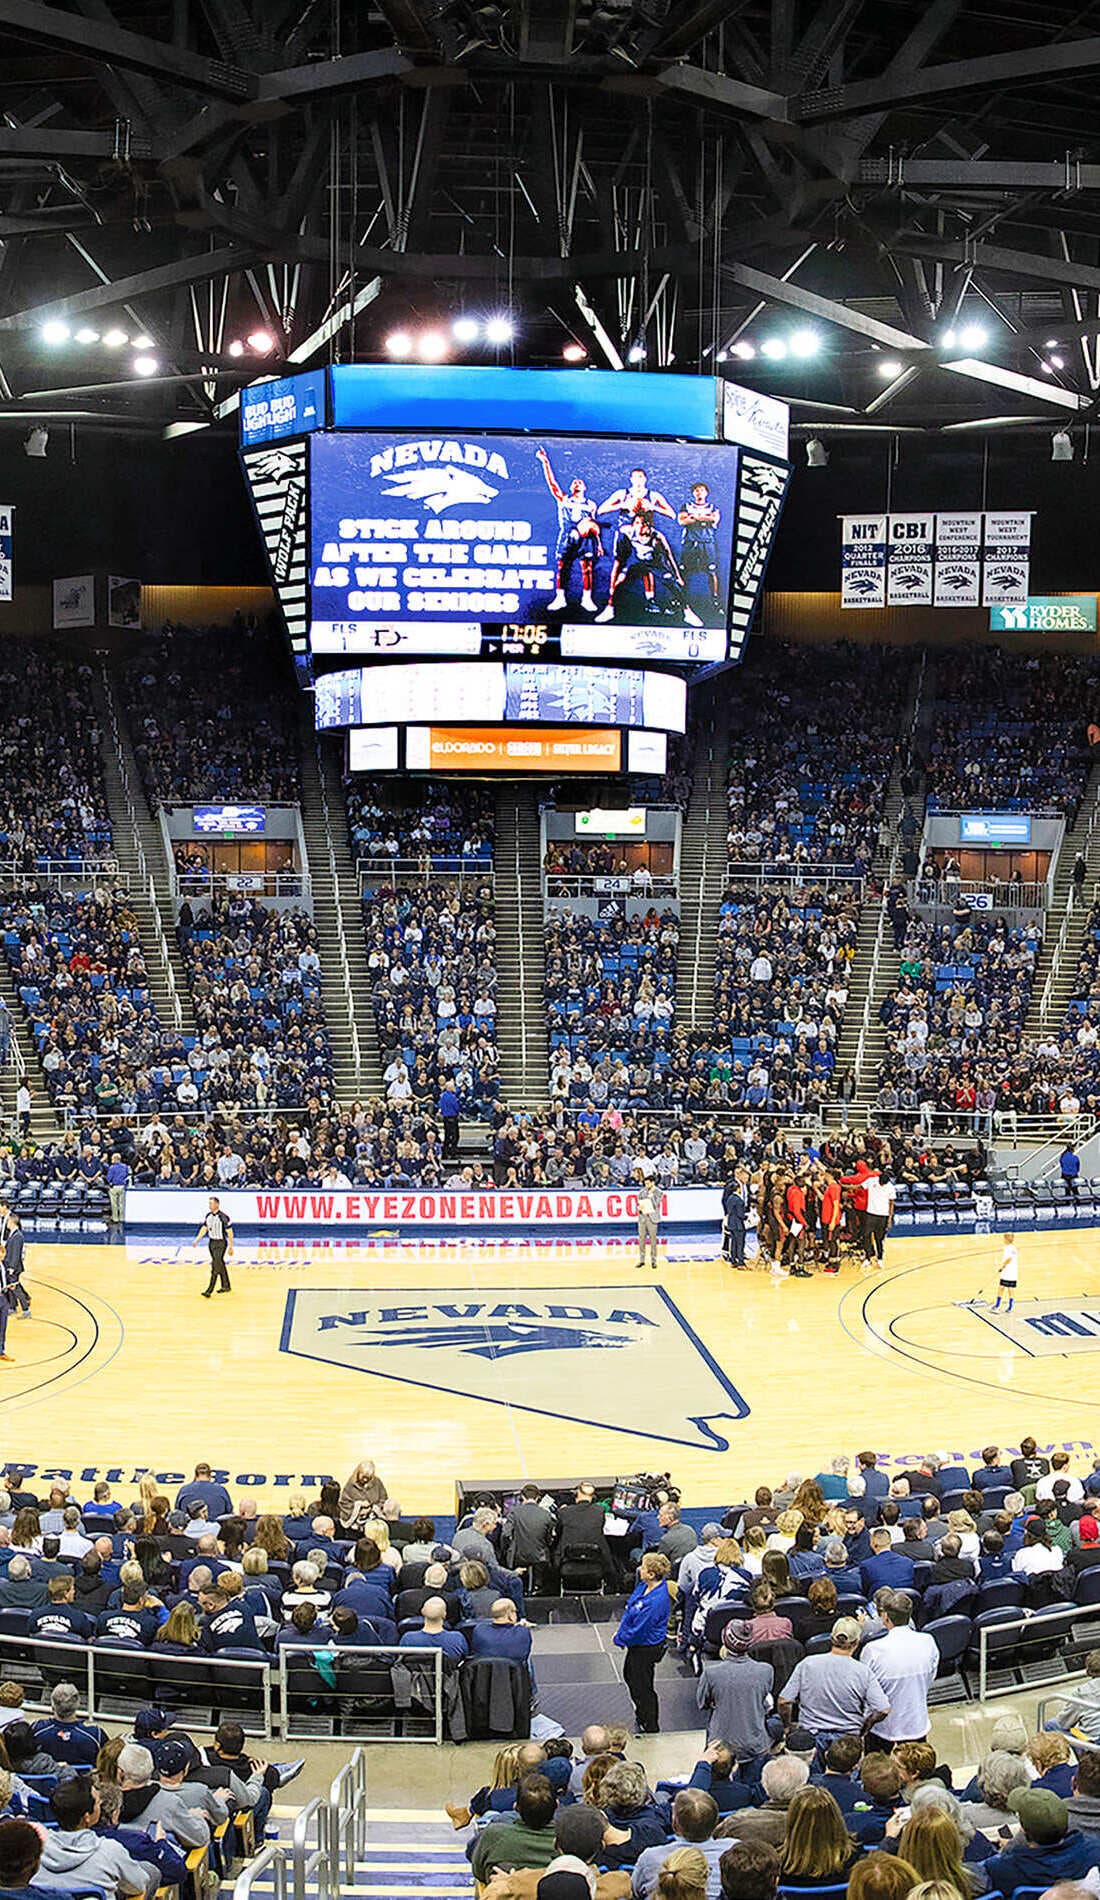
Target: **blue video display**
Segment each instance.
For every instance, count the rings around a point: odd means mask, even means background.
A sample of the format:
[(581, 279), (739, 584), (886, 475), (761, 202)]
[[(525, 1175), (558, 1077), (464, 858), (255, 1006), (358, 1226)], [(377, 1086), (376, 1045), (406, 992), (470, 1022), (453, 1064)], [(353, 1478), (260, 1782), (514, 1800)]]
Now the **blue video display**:
[(252, 835), (264, 833), (266, 824), (266, 807), (256, 804), (194, 805), (192, 812), (193, 831), (197, 835), (220, 835), (229, 834)]
[(480, 623), (701, 630), (726, 628), (739, 450), (728, 444), (446, 432), (317, 435), (311, 442), (311, 640), (315, 651), (368, 650), (373, 632), (384, 626), (390, 652), (395, 644), (391, 631), (460, 628), (466, 640)]

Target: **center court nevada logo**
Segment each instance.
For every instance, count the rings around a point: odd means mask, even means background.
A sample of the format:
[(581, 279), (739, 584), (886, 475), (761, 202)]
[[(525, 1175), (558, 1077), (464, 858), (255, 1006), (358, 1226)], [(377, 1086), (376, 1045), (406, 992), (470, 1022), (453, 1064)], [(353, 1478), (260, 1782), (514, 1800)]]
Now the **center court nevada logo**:
[(285, 1353), (447, 1394), (701, 1450), (727, 1451), (728, 1427), (747, 1418), (750, 1408), (663, 1288), (651, 1287), (516, 1287), (449, 1291), (438, 1287), (358, 1290), (302, 1289), (288, 1293), (280, 1347)]

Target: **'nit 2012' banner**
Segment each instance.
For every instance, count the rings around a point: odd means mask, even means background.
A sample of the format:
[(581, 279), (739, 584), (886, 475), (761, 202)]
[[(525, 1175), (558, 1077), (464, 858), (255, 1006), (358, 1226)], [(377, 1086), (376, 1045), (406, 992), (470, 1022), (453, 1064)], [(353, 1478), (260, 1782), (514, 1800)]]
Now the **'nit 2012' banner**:
[(842, 516), (841, 607), (847, 609), (869, 609), (908, 605), (944, 607), (1015, 607), (1028, 602), (1032, 511), (993, 511), (958, 513), (895, 513), (885, 512)]

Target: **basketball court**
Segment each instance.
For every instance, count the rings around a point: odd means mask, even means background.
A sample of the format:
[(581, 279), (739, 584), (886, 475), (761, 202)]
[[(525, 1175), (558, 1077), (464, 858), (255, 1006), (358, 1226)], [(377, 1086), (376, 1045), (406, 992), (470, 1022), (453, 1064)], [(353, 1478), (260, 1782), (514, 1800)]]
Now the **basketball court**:
[(287, 1494), (371, 1456), (406, 1509), (452, 1510), (456, 1476), (486, 1480), (670, 1470), (691, 1505), (737, 1499), (758, 1479), (816, 1470), (835, 1453), (870, 1446), (892, 1458), (933, 1448), (967, 1459), (986, 1441), (1016, 1445), (1022, 1432), (1084, 1452), (1100, 1441), (1100, 1394), (1089, 1373), (1088, 1354), (1100, 1355), (1095, 1236), (1048, 1232), (1022, 1238), (1020, 1299), (1012, 1315), (991, 1311), (1001, 1247), (997, 1237), (900, 1240), (889, 1245), (886, 1270), (772, 1283), (764, 1272), (735, 1272), (709, 1258), (662, 1257), (658, 1272), (636, 1270), (632, 1243), (364, 1239), (238, 1240), (231, 1296), (202, 1300), (205, 1262), (177, 1239), (130, 1239), (125, 1245), (55, 1244), (30, 1237), (28, 1278), (34, 1314), (9, 1324), (10, 1364), (0, 1365), (2, 1457), (83, 1481), (110, 1475), (121, 1489), (149, 1468), (170, 1488), (201, 1457), (223, 1465), (230, 1483), (281, 1509)]

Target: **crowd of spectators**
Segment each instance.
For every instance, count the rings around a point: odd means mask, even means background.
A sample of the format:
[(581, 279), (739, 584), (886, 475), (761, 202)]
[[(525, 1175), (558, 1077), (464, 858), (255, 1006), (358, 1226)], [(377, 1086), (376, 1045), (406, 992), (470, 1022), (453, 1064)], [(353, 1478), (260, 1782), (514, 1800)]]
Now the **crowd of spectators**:
[[(554, 911), (545, 922), (545, 992), (551, 1054), (550, 1095), (577, 1105), (662, 1106), (666, 1102), (674, 1053), (673, 1030), (679, 924), (675, 911), (651, 909), (629, 918), (620, 904), (607, 904), (597, 918), (567, 908)], [(685, 1059), (677, 1042), (677, 1059)]]
[(31, 872), (49, 862), (91, 859), (110, 854), (111, 840), (99, 752), (99, 735), (91, 705), (91, 667), (73, 662), (53, 646), (5, 637), (0, 640), (0, 691), (5, 709), (4, 728), (0, 738), (0, 861), (20, 872)]
[(174, 1091), (178, 1106), (308, 1108), (314, 1113), (330, 1104), (333, 1094), (332, 1055), (321, 997), (321, 969), (316, 931), (308, 913), (295, 909), (272, 910), (245, 893), (225, 893), (194, 914), (189, 903), (182, 908), (176, 933), (191, 992), (198, 1034), (186, 1051), (187, 1070)]
[(865, 876), (874, 864), (886, 789), (897, 755), (901, 711), (911, 662), (908, 651), (888, 648), (788, 645), (772, 641), (750, 643), (733, 696), (730, 743), (728, 853), (731, 862), (789, 869), (828, 864)]
[[(912, 916), (893, 890), (886, 899), (900, 968), (878, 1011), (886, 1032), (886, 1052), (879, 1068), (876, 1104), (879, 1115), (933, 1127), (932, 1115), (952, 1117), (947, 1126), (1014, 1131), (1021, 1115), (1059, 1116), (1067, 1123), (1100, 1104), (1096, 1029), (1079, 998), (1071, 1002), (1062, 1026), (1028, 1037), (1024, 1031), (1043, 934), (1037, 921), (1011, 926), (1003, 913), (974, 913), (960, 898), (950, 921), (932, 923)], [(1096, 953), (1087, 936), (1077, 983), (1089, 984)]]
[(751, 1066), (766, 1069), (770, 1085), (774, 1059), (786, 1060), (792, 1075), (819, 1100), (831, 1092), (836, 1065), (836, 1042), (845, 1007), (859, 921), (859, 901), (846, 884), (818, 888), (810, 884), (759, 888), (732, 886), (720, 905), (715, 974), (715, 1026), (717, 1038), (746, 1070)]
[(291, 678), (284, 643), (273, 629), (238, 617), (232, 626), (166, 628), (145, 640), (127, 664), (120, 680), (142, 778), (151, 803), (180, 803), (209, 799), (272, 801), (297, 801), (300, 797), (298, 690)]
[(0, 898), (0, 922), (9, 972), (30, 1024), (50, 1095), (58, 1110), (84, 1114), (134, 1114), (165, 1092), (164, 1048), (134, 914), (125, 891), (104, 879), (90, 892), (72, 893), (46, 888)]
[(1073, 824), (1090, 770), (1087, 722), (1100, 682), (1096, 661), (1064, 653), (1036, 656), (986, 646), (951, 653), (949, 687), (933, 710), (926, 767), (928, 809), (1055, 810)]
[(376, 780), (368, 784), (354, 775), (345, 780), (348, 827), (353, 856), (364, 859), (414, 861), (427, 876), (434, 870), (473, 869), (491, 866), (495, 837), (495, 801), (492, 793), (481, 787), (436, 780)]
[(488, 881), (466, 885), (443, 880), (411, 886), (377, 888), (364, 893), (364, 927), (372, 1004), (378, 1033), (387, 1101), (397, 1109), (404, 1103), (421, 1108), (438, 1103), (444, 1086), (456, 1095), (462, 1115), (487, 1118), (499, 1092), (496, 1022), (497, 984), (492, 888)]

